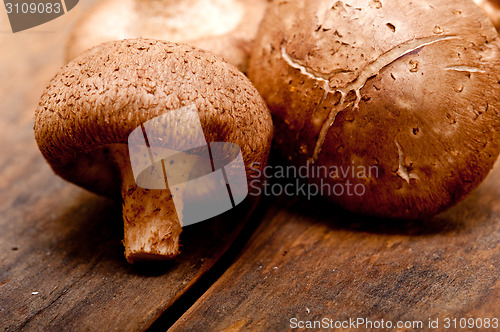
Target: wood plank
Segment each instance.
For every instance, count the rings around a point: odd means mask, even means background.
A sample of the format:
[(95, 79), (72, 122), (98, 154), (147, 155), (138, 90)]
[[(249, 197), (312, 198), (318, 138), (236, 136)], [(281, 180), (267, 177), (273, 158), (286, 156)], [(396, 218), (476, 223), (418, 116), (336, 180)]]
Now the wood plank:
[(123, 231), (120, 204), (95, 196), (61, 180), (53, 174), (37, 149), (33, 134), (33, 115), (43, 88), (62, 64), (62, 52), (70, 25), (91, 1), (81, 1), (79, 5), (69, 14), (38, 28), (13, 35), (10, 31), (5, 16), (0, 16), (0, 140), (0, 275), (0, 326), (2, 330), (12, 331), (20, 329), (33, 330), (143, 330), (149, 326), (217, 263), (234, 241), (255, 205), (255, 200), (248, 200), (223, 218), (187, 227), (181, 236), (183, 254), (175, 261), (159, 263), (130, 265), (124, 260), (122, 243)]
[(419, 222), (400, 222), (372, 219), (348, 213), (322, 201), (291, 200), (281, 199), (270, 209), (244, 250), (235, 262), (211, 288), (185, 313), (169, 331), (289, 330), (292, 317), (302, 321), (326, 318), (341, 321), (366, 317), (373, 321), (423, 321), (426, 325), (429, 318), (439, 318), (442, 331), (445, 318), (500, 318), (500, 161), (494, 170), (480, 188), (456, 207), (437, 217)]

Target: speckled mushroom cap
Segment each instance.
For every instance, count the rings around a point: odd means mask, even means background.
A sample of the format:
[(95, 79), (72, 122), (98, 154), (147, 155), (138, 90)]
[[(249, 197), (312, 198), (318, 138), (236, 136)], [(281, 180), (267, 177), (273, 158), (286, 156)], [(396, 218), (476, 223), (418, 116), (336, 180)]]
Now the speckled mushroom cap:
[[(141, 259), (160, 259), (178, 254), (179, 221), (172, 211), (159, 212), (171, 198), (168, 191), (140, 190), (130, 178), (131, 167), (126, 144), (130, 133), (147, 121), (167, 112), (187, 106), (196, 107), (207, 142), (229, 142), (239, 145), (248, 175), (266, 164), (272, 137), (272, 123), (269, 111), (256, 90), (247, 78), (233, 66), (208, 52), (184, 45), (144, 39), (110, 42), (91, 49), (69, 63), (52, 79), (42, 96), (35, 117), (35, 138), (42, 153), (56, 173), (65, 179), (98, 194), (115, 197), (121, 193), (124, 203), (125, 239), (126, 255), (129, 262)], [(149, 217), (161, 231), (149, 230), (151, 224), (138, 227), (139, 221), (146, 223)], [(136, 227), (140, 235), (127, 237), (127, 228)], [(158, 243), (164, 241), (164, 249), (157, 249)], [(135, 250), (129, 250), (130, 243), (135, 243)], [(174, 226), (161, 230), (169, 222)]]
[(86, 14), (82, 17), (73, 30), (66, 49), (66, 57), (68, 61), (72, 59), (85, 50), (104, 42), (128, 38), (136, 38), (141, 37), (186, 43), (215, 53), (245, 72), (247, 68), (249, 55), (252, 42), (269, 0), (110, 0), (100, 1)]
[[(332, 169), (325, 181), (331, 185), (328, 195), (336, 202), (351, 210), (384, 217), (405, 218), (420, 218), (438, 213), (461, 199), (484, 179), (499, 154), (500, 124), (500, 53), (498, 35), (490, 21), (472, 1), (419, 0), (406, 2), (391, 0), (351, 1), (295, 0), (276, 2), (269, 7), (256, 38), (250, 62), (249, 76), (270, 107), (276, 128), (276, 146), (285, 158), (298, 165), (308, 162)], [(361, 185), (357, 194), (347, 195), (347, 188), (338, 187), (335, 195), (331, 189), (335, 185)], [(321, 179), (311, 179), (319, 183)]]
[(101, 45), (86, 52), (67, 65), (54, 77), (41, 98), (35, 117), (35, 134), (40, 150), (58, 175), (85, 188), (100, 194), (111, 195), (120, 191), (119, 174), (104, 158), (102, 166), (92, 153), (103, 154), (102, 148), (109, 144), (126, 144), (129, 134), (141, 124), (170, 110), (193, 105), (199, 110), (200, 119), (208, 142), (230, 142), (240, 145), (247, 166), (253, 161), (266, 162), (272, 131), (272, 123), (266, 106), (253, 86), (243, 74), (211, 53), (188, 46), (154, 40), (139, 39), (112, 42)]

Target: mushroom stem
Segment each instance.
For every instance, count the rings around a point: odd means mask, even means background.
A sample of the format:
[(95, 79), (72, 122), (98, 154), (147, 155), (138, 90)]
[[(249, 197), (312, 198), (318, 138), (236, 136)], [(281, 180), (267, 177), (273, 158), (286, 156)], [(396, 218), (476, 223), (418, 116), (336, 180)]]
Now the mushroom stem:
[(125, 255), (128, 262), (132, 263), (139, 260), (162, 260), (171, 259), (179, 254), (179, 237), (182, 230), (178, 215), (183, 211), (177, 211), (171, 196), (170, 190), (151, 190), (138, 187), (133, 176), (128, 150), (125, 146), (120, 146), (113, 151), (116, 163), (121, 170), (122, 184), (121, 190), (123, 210)]

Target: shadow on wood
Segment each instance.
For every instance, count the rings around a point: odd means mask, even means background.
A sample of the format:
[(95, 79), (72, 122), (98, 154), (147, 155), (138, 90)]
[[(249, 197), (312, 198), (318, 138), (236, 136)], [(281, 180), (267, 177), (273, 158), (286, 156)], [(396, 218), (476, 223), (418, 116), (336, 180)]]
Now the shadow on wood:
[[(441, 215), (421, 223), (374, 220), (346, 212), (322, 202), (279, 201), (271, 208), (240, 256), (226, 272), (172, 327), (169, 331), (228, 330), (285, 330), (293, 327), (292, 318), (302, 321), (326, 319), (336, 321), (364, 318), (374, 321), (421, 321), (425, 328), (429, 318), (439, 318), (442, 325), (444, 318), (493, 318), (499, 315), (500, 235), (500, 162), (481, 187), (460, 204)], [(370, 330), (369, 326), (357, 326), (363, 330)]]

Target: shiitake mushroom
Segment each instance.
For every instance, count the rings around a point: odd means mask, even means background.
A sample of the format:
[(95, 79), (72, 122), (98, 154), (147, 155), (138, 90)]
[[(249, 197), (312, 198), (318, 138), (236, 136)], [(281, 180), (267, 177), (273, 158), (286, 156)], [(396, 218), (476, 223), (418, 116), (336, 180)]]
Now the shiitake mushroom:
[[(271, 144), (273, 128), (269, 110), (248, 78), (231, 65), (211, 53), (189, 46), (148, 39), (133, 39), (104, 43), (85, 52), (70, 62), (55, 75), (43, 93), (35, 117), (35, 136), (39, 149), (56, 174), (71, 182), (100, 195), (121, 199), (123, 203), (124, 238), (125, 254), (128, 261), (169, 259), (178, 256), (181, 227), (180, 217), (183, 211), (173, 202), (171, 184), (165, 190), (144, 188), (138, 185), (134, 176), (129, 153), (129, 135), (150, 120), (192, 107), (196, 112), (207, 142), (228, 142), (240, 147), (247, 178), (258, 168), (265, 166)], [(183, 142), (190, 139), (192, 124), (176, 120), (175, 129), (185, 134), (177, 136), (171, 132), (165, 132), (166, 137)], [(160, 122), (152, 129), (162, 133), (167, 126)]]
[[(344, 170), (322, 178), (309, 179), (319, 185), (363, 185), (362, 194), (328, 193), (331, 199), (346, 208), (358, 212), (383, 217), (416, 219), (434, 215), (458, 202), (485, 178), (497, 158), (500, 148), (500, 44), (497, 32), (491, 22), (473, 2), (468, 0), (422, 0), (408, 1), (382, 0), (360, 1), (293, 0), (274, 2), (265, 15), (257, 35), (250, 61), (249, 76), (270, 107), (276, 128), (275, 145), (281, 155), (295, 165), (310, 165)], [(369, 170), (376, 168), (377, 172), (350, 172), (351, 168)]]
[(77, 22), (71, 33), (66, 49), (66, 58), (68, 62), (84, 51), (104, 42), (129, 38), (149, 38), (189, 44), (215, 53), (244, 72), (247, 70), (249, 54), (254, 37), (266, 8), (269, 0), (113, 0), (101, 0)]

